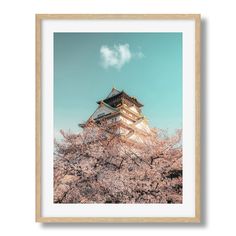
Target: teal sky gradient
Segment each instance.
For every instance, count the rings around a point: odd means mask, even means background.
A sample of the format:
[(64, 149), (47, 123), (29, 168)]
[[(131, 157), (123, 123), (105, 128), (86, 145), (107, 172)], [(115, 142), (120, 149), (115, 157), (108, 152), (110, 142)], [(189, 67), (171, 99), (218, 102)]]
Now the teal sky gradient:
[[(76, 132), (80, 130), (77, 124), (85, 122), (97, 107), (96, 101), (100, 100), (105, 98), (111, 90), (113, 86), (119, 90), (123, 90), (131, 96), (135, 96), (144, 106), (142, 109), (144, 115), (148, 118), (150, 126), (165, 129), (171, 132), (178, 128), (182, 127), (182, 33), (54, 33), (54, 123), (55, 137), (60, 129), (67, 131), (70, 130)], [(112, 68), (105, 69), (101, 65), (100, 49), (103, 44), (112, 47), (116, 44), (129, 44), (130, 51), (135, 53), (142, 52), (143, 58), (133, 58), (119, 70)]]

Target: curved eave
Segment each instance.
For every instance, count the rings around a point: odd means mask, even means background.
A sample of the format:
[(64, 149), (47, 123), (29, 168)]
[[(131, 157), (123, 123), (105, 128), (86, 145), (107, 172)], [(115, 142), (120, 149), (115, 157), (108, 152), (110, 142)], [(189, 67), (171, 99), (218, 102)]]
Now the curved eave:
[(95, 118), (94, 120), (96, 121), (104, 119), (112, 118), (112, 117), (120, 115), (120, 112), (119, 111), (115, 111), (117, 112), (109, 113), (100, 117)]
[(79, 127), (84, 128), (86, 124), (84, 123), (80, 123), (82, 124), (78, 124)]
[(97, 104), (101, 104), (103, 102), (108, 104), (110, 100), (111, 100), (117, 97), (122, 96), (128, 100), (133, 103), (138, 107), (143, 107), (143, 103), (142, 105), (136, 98), (130, 96), (126, 93), (123, 91), (111, 97), (109, 97), (103, 100), (97, 101)]

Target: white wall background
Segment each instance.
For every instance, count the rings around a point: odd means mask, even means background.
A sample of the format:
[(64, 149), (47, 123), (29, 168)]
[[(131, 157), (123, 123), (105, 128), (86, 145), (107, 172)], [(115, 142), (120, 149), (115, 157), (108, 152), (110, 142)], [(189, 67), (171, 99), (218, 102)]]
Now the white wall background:
[[(0, 177), (1, 181), (0, 188), (0, 235), (64, 235), (68, 234), (87, 235), (91, 234), (98, 235), (123, 235), (127, 234), (140, 235), (147, 234), (154, 235), (163, 234), (167, 236), (172, 235), (215, 235), (219, 234), (232, 235), (236, 234), (235, 223), (236, 201), (236, 153), (235, 149), (236, 143), (236, 65), (235, 55), (236, 51), (236, 18), (234, 0), (133, 0), (61, 0), (8, 0), (0, 2), (0, 124)], [(202, 114), (203, 122), (202, 133), (203, 209), (203, 223), (199, 225), (168, 224), (132, 225), (93, 225), (61, 224), (43, 225), (34, 222), (35, 200), (34, 202), (35, 182), (34, 114), (35, 68), (35, 30), (34, 13), (201, 13), (203, 20), (202, 26), (203, 30), (202, 61)]]

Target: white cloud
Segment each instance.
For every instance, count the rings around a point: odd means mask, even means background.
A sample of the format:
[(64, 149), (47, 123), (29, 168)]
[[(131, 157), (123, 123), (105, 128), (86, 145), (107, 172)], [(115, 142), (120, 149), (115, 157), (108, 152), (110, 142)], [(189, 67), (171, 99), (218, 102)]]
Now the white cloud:
[(120, 69), (133, 58), (140, 59), (144, 56), (142, 52), (134, 53), (131, 52), (129, 46), (129, 44), (120, 44), (118, 45), (114, 45), (113, 47), (109, 47), (106, 45), (101, 46), (100, 51), (102, 63), (102, 66), (105, 68), (113, 67), (117, 69)]
[(144, 58), (144, 55), (141, 51), (134, 54), (134, 55), (137, 59), (141, 59)]

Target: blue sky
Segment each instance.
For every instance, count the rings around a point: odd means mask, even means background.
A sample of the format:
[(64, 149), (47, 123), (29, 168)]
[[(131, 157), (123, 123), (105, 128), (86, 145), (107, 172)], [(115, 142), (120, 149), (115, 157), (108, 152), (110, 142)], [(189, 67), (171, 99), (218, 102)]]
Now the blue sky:
[(106, 97), (111, 90), (113, 86), (119, 90), (123, 90), (130, 95), (135, 97), (144, 105), (143, 110), (144, 115), (148, 118), (150, 126), (165, 129), (172, 133), (176, 129), (182, 127), (182, 33), (54, 33), (54, 132), (57, 137), (59, 129), (76, 132), (80, 131), (78, 124), (87, 120), (97, 107), (96, 101), (100, 100)]

